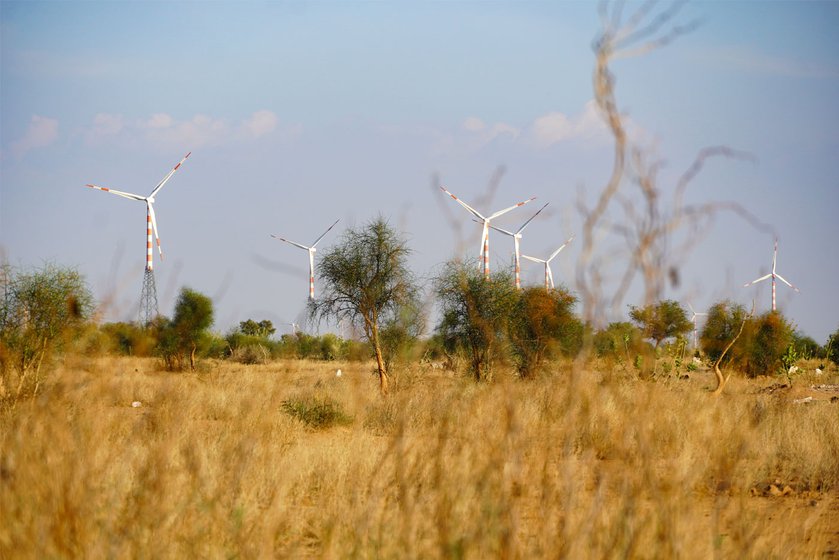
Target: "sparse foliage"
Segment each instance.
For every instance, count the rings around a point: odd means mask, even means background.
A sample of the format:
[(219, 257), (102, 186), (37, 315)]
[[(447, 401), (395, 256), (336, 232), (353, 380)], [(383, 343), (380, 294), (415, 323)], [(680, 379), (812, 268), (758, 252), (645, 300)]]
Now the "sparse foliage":
[(359, 328), (371, 346), (376, 359), (381, 393), (388, 394), (389, 378), (381, 333), (383, 326), (395, 321), (406, 307), (416, 306), (417, 290), (412, 275), (407, 266), (407, 258), (410, 253), (407, 243), (387, 222), (383, 217), (379, 217), (360, 228), (346, 230), (336, 246), (325, 252), (321, 258), (318, 275), (324, 286), (320, 297), (309, 303), (310, 316), (316, 320), (331, 318), (337, 321), (347, 320)]
[[(711, 362), (717, 362), (722, 355), (724, 350), (729, 343), (737, 334), (747, 317), (747, 311), (743, 306), (728, 300), (726, 300), (715, 304), (709, 309), (707, 319), (700, 335), (700, 346)], [(747, 358), (747, 345), (742, 344), (729, 350), (721, 364), (730, 364), (736, 367), (744, 366)]]
[(510, 323), (509, 333), (512, 350), (519, 373), (522, 378), (532, 377), (547, 358), (560, 355), (573, 355), (581, 344), (582, 324), (572, 311), (577, 298), (562, 286), (548, 292), (542, 287), (529, 287), (520, 292), (517, 296)]
[(239, 331), (246, 336), (252, 336), (262, 338), (268, 338), (276, 332), (276, 329), (270, 320), (264, 320), (257, 322), (251, 319), (239, 323)]
[(656, 350), (663, 340), (678, 337), (687, 333), (692, 329), (692, 323), (688, 320), (686, 312), (675, 300), (665, 300), (657, 303), (642, 307), (630, 306), (630, 318), (638, 325), (645, 337), (654, 341)]
[(14, 397), (19, 397), (24, 390), (31, 386), (35, 393), (41, 381), (42, 367), (54, 353), (61, 351), (63, 346), (93, 313), (93, 298), (82, 276), (74, 269), (48, 264), (39, 269), (28, 272), (15, 269), (4, 263), (0, 268), (0, 342), (0, 396), (7, 391), (6, 384), (10, 373), (13, 369), (19, 377)]
[(516, 305), (517, 295), (509, 272), (499, 271), (487, 279), (470, 263), (453, 261), (446, 264), (444, 271), (436, 280), (436, 292), (441, 305), (442, 317), (437, 329), (448, 351), (463, 350), (468, 353), (472, 372), (476, 381), (491, 379), (491, 367), (493, 360), (499, 357), (506, 340), (509, 320)]

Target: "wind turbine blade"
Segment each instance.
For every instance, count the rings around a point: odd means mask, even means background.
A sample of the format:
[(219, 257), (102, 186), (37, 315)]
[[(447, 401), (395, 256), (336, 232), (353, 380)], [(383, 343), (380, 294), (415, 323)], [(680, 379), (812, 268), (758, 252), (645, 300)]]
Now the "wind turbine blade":
[(549, 279), (550, 287), (553, 289), (555, 287), (551, 269), (549, 263), (545, 263), (547, 274)]
[(519, 235), (531, 221), (549, 205), (549, 201), (548, 203), (546, 203), (532, 216), (515, 232)]
[(191, 151), (182, 158), (182, 159), (158, 184), (149, 196), (150, 198), (154, 197), (174, 174), (184, 162), (191, 154)]
[(470, 206), (450, 192), (442, 186), (440, 186), (440, 189), (447, 194), (459, 204), (482, 221), (486, 221), (486, 218)]
[(541, 263), (545, 263), (546, 261), (542, 259), (540, 259), (526, 255), (521, 255), (521, 257), (529, 260), (534, 262)]
[(321, 236), (317, 238), (315, 242), (313, 243), (312, 247), (315, 247), (320, 240), (340, 221), (340, 218), (334, 222)]
[[(510, 236), (514, 238), (516, 234), (507, 230), (494, 226), (490, 224), (489, 227), (497, 231)], [(476, 220), (472, 220), (476, 222), (478, 221)]]
[(573, 239), (573, 236), (570, 238), (561, 246), (553, 253), (551, 255), (547, 260), (548, 262), (558, 255)]
[(778, 241), (776, 237), (774, 244), (773, 259), (772, 273), (773, 273), (777, 272), (776, 271), (777, 251)]
[(271, 237), (290, 244), (300, 248), (307, 251), (311, 248), (289, 240), (272, 234)]
[(747, 287), (772, 277), (771, 273), (764, 276), (750, 282), (745, 283), (742, 287)]
[(524, 205), (535, 199), (537, 197), (531, 197), (530, 199), (520, 202), (510, 207), (503, 210), (498, 211), (491, 215), (488, 219), (490, 220), (500, 216), (514, 209)]
[(687, 304), (690, 310), (693, 314), (695, 317), (697, 314), (692, 306), (690, 302), (687, 302)]
[(92, 188), (134, 200), (138, 200), (142, 201), (147, 199), (145, 197), (131, 193), (124, 192), (95, 185), (91, 184), (87, 184), (86, 187)]
[(147, 202), (147, 204), (154, 234), (161, 260), (163, 260), (163, 254), (158, 233), (158, 228), (157, 228), (155, 212), (151, 203)]
[(777, 273), (775, 276), (790, 287), (794, 289), (796, 292), (800, 292), (800, 291), (797, 287), (793, 285)]

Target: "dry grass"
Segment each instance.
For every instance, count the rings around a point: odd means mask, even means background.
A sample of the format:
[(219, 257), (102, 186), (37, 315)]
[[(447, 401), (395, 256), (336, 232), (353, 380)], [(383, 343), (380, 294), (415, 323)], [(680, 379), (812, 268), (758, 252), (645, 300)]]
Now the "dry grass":
[[(403, 373), (390, 399), (379, 398), (369, 366), (291, 361), (263, 365), (217, 364), (198, 375), (164, 374), (152, 359), (107, 359), (69, 361), (37, 398), (0, 413), (0, 558), (122, 557), (162, 558), (345, 557), (419, 558), (450, 557), (816, 558), (839, 551), (839, 405), (824, 395), (808, 404), (794, 404), (797, 388), (759, 393), (759, 383), (734, 379), (721, 399), (708, 396), (712, 376), (701, 372), (688, 381), (641, 382), (619, 374), (591, 372), (574, 376), (561, 365), (541, 380), (480, 385), (452, 374), (415, 370)], [(317, 397), (339, 404), (351, 423), (316, 430), (284, 412), (284, 401)], [(820, 377), (821, 383), (837, 383), (836, 372)]]

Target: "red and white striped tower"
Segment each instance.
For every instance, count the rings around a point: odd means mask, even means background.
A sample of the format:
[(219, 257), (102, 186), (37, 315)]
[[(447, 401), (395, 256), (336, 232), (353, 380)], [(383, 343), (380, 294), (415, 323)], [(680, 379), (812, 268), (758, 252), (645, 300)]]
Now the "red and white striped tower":
[(515, 285), (517, 290), (521, 290), (521, 283), (520, 274), (521, 270), (520, 253), (520, 244), (522, 237), (522, 232), (533, 219), (547, 207), (549, 203), (546, 203), (517, 230), (518, 231), (513, 232), (494, 226), (490, 225), (491, 228), (499, 232), (512, 237), (514, 241), (514, 257)]
[(491, 220), (498, 217), (535, 199), (535, 196), (529, 199), (518, 203), (508, 208), (494, 213), (487, 217), (479, 213), (470, 206), (450, 192), (445, 187), (441, 186), (439, 188), (459, 204), (476, 217), (478, 222), (482, 224), (482, 232), (481, 247), (479, 257), (479, 263), (483, 271), (485, 279), (489, 279), (490, 271), (489, 258), (490, 260), (489, 249), (489, 229)]
[(89, 187), (130, 199), (145, 202), (147, 209), (146, 262), (140, 306), (140, 319), (142, 324), (148, 324), (157, 314), (157, 297), (153, 271), (153, 244), (152, 235), (155, 239), (162, 260), (163, 254), (158, 233), (153, 203), (157, 194), (191, 154), (191, 151), (183, 157), (155, 187), (149, 196), (144, 196), (112, 189), (91, 184), (86, 185)]
[(777, 256), (778, 240), (775, 238), (774, 246), (772, 270), (771, 273), (750, 282), (745, 283), (744, 288), (770, 278), (771, 280), (772, 312), (776, 311), (776, 278), (782, 281), (797, 292), (801, 291), (776, 272)]
[(573, 240), (573, 235), (569, 239), (556, 250), (546, 259), (541, 259), (526, 255), (522, 255), (523, 258), (536, 262), (543, 263), (545, 271), (545, 287), (547, 292), (554, 288), (554, 283), (550, 266), (550, 262)]

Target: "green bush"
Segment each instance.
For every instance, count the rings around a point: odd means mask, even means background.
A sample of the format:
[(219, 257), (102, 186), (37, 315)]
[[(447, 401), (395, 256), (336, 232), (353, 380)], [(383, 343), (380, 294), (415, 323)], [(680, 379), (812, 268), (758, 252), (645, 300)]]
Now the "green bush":
[(328, 396), (320, 395), (308, 395), (294, 397), (283, 401), (282, 406), (283, 411), (314, 429), (324, 429), (334, 426), (351, 424), (352, 419), (343, 409), (341, 404)]
[(791, 344), (793, 337), (793, 328), (780, 312), (771, 311), (751, 321), (752, 325), (749, 334), (749, 361), (746, 373), (751, 376), (776, 374), (782, 371), (786, 373), (783, 360), (784, 356)]

